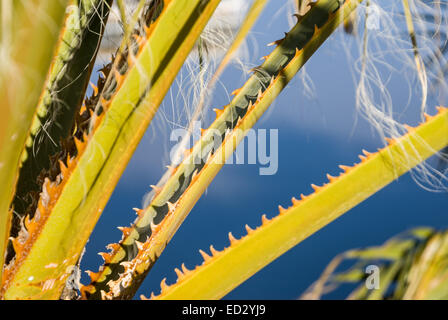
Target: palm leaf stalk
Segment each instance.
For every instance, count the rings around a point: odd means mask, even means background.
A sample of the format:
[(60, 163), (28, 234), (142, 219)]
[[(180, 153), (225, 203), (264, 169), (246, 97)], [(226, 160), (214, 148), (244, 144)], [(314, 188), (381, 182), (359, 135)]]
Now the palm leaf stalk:
[(57, 42), (59, 28), (62, 24), (67, 2), (67, 0), (40, 0), (20, 1), (6, 0), (1, 2), (0, 9), (1, 26), (0, 31), (1, 46), (0, 50), (2, 60), (0, 66), (0, 106), (2, 114), (0, 119), (0, 179), (4, 191), (0, 196), (0, 265), (3, 265), (4, 257), (12, 213), (9, 209), (13, 196), (18, 175), (21, 153), (25, 144), (38, 99), (45, 81), (48, 69), (51, 63), (52, 54)]

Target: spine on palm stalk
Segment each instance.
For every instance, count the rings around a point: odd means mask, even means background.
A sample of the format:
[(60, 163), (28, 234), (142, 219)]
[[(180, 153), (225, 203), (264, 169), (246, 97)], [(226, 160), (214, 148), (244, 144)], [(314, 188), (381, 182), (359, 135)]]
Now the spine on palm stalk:
[[(336, 28), (356, 7), (361, 1), (321, 0), (310, 4), (313, 8), (303, 17), (298, 16), (298, 22), (284, 38), (273, 43), (277, 45), (276, 49), (268, 56), (263, 64), (253, 70), (253, 74), (242, 88), (234, 92), (235, 98), (222, 110), (215, 110), (218, 116), (208, 129), (204, 131), (200, 141), (193, 147), (180, 165), (174, 169), (170, 178), (160, 190), (156, 190), (156, 195), (149, 206), (142, 210), (136, 210), (139, 216), (130, 228), (122, 228), (123, 236), (119, 243), (108, 245), (111, 252), (102, 254), (105, 262), (98, 273), (90, 273), (92, 283), (82, 288), (83, 297), (93, 299), (120, 299), (132, 297), (140, 284), (194, 204), (230, 155), (244, 136), (244, 132), (256, 122), (274, 99), (315, 51)], [(222, 142), (216, 149), (216, 141)]]

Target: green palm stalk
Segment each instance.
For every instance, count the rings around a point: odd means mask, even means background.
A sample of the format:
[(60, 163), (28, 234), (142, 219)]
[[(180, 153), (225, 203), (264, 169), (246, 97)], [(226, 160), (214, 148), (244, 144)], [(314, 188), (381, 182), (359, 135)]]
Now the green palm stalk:
[(45, 80), (47, 72), (51, 62), (52, 53), (56, 44), (59, 27), (62, 23), (67, 0), (41, 0), (20, 1), (6, 0), (1, 3), (0, 9), (1, 27), (0, 32), (2, 61), (0, 67), (0, 103), (2, 114), (0, 123), (0, 177), (5, 191), (0, 194), (0, 265), (3, 264), (4, 255), (12, 213), (9, 209), (18, 176), (19, 162), (23, 148), (25, 144), (33, 116), (36, 111), (35, 107)]

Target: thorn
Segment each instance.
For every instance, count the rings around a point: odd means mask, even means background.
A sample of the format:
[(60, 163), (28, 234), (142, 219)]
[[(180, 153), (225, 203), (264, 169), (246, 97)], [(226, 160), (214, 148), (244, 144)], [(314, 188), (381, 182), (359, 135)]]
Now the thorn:
[(88, 285), (86, 286), (82, 286), (80, 289), (82, 297), (86, 297), (87, 293), (94, 293), (95, 291), (94, 286), (92, 285)]
[(249, 69), (249, 73), (255, 73), (259, 70), (260, 66), (259, 66)]
[(262, 60), (268, 60), (266, 59), (270, 56), (268, 55), (264, 56), (263, 56), (259, 59)]
[(101, 295), (101, 300), (110, 300), (110, 298), (106, 292), (104, 291), (106, 290), (102, 290), (100, 291)]
[(99, 252), (98, 255), (100, 255), (103, 259), (105, 263), (105, 264), (109, 264), (110, 263), (112, 258), (111, 254), (103, 252)]
[(98, 273), (97, 273), (87, 270), (86, 273), (87, 273), (91, 280), (91, 282), (95, 282), (99, 279), (100, 275), (99, 271)]
[[(193, 172), (191, 180), (194, 181), (196, 177), (198, 174), (199, 170), (197, 169)], [(211, 158), (211, 153), (208, 154), (210, 155), (208, 155), (206, 160), (205, 163), (208, 163), (210, 158)]]
[(145, 22), (143, 26), (143, 27), (146, 37), (148, 38), (150, 34), (150, 30), (151, 30), (150, 26), (147, 26)]
[(293, 196), (291, 200), (292, 202), (292, 203), (294, 206), (299, 204), (300, 202), (300, 200), (299, 200), (294, 197)]
[(31, 218), (29, 217), (31, 216), (27, 215), (24, 220), (25, 227), (28, 232), (32, 232), (32, 225), (33, 221), (29, 219)]
[(95, 96), (97, 96), (99, 91), (97, 86), (91, 82), (90, 81), (90, 85), (92, 88)]
[(251, 234), (255, 231), (251, 228), (250, 228), (246, 223), (245, 228), (247, 232), (247, 234)]
[(101, 95), (100, 101), (101, 107), (102, 105), (105, 109), (108, 105), (109, 103), (109, 100), (107, 100), (102, 96)]
[(123, 234), (124, 237), (128, 237), (131, 232), (132, 229), (128, 227), (117, 227)]
[(341, 169), (345, 172), (349, 171), (351, 168), (350, 166), (340, 165), (339, 166), (340, 170)]
[(235, 96), (238, 95), (241, 90), (241, 88), (234, 90), (231, 94)]
[(309, 196), (305, 196), (303, 193), (300, 195), (302, 201), (303, 200), (305, 199)]
[(121, 247), (118, 243), (113, 243), (109, 244), (105, 247), (108, 249), (114, 252), (118, 251)]
[(68, 168), (69, 167), (70, 167), (72, 163), (72, 159), (70, 155), (67, 155), (67, 160), (66, 160)]
[(270, 220), (267, 218), (265, 214), (263, 214), (262, 217), (262, 225), (263, 225), (267, 224)]
[(133, 208), (133, 209), (140, 218), (144, 213), (144, 210), (142, 209), (137, 208)]
[(275, 41), (274, 41), (266, 45), (269, 46), (280, 45), (284, 39), (280, 39)]
[(257, 99), (257, 101), (261, 100), (263, 94), (263, 90), (262, 92), (261, 87), (258, 92)]
[(323, 188), (320, 186), (314, 185), (316, 184), (311, 184), (311, 186), (315, 192), (317, 192), (321, 189)]
[(140, 46), (144, 39), (143, 37), (139, 35), (134, 33), (133, 35), (132, 35), (138, 46), (140, 47)]
[(405, 129), (409, 132), (410, 132), (415, 128), (409, 125), (405, 124), (403, 125)]
[(78, 153), (82, 151), (83, 147), (83, 142), (76, 138), (74, 138), (75, 145), (78, 152)]
[(300, 14), (296, 13), (292, 15), (292, 16), (297, 18), (297, 22), (299, 22), (301, 20), (302, 16)]
[(224, 136), (227, 137), (232, 131), (232, 129), (228, 128), (225, 130), (225, 132)]
[(134, 56), (129, 53), (128, 53), (126, 57), (126, 60), (129, 67), (133, 65), (134, 63)]
[(67, 176), (67, 172), (68, 170), (65, 164), (62, 160), (57, 161), (59, 162), (60, 170), (64, 178)]
[(214, 108), (213, 110), (216, 114), (216, 116), (217, 118), (221, 116), (224, 111), (225, 110)]
[(280, 215), (284, 213), (287, 209), (284, 208), (280, 205), (278, 206), (279, 212)]
[(41, 215), (45, 214), (46, 213), (46, 209), (43, 204), (42, 202), (42, 198), (38, 203), (38, 209)]
[(139, 241), (135, 240), (136, 245), (139, 251), (143, 251), (144, 249), (144, 243)]
[(432, 119), (432, 116), (431, 116), (425, 112), (424, 114), (425, 120), (426, 121), (428, 121)]
[(119, 264), (125, 268), (125, 273), (131, 271), (129, 270), (133, 265), (132, 261), (123, 261), (119, 263)]
[(114, 69), (114, 76), (117, 83), (117, 90), (118, 90), (123, 82), (124, 76), (120, 74), (120, 72), (116, 69)]
[(190, 272), (189, 268), (188, 270), (184, 263), (182, 263), (181, 267), (182, 269), (182, 273), (183, 271), (184, 275), (188, 274)]
[(436, 111), (437, 109), (438, 113), (442, 113), (443, 111), (447, 110), (447, 108), (442, 106), (436, 106)]
[(172, 212), (176, 209), (176, 205), (168, 201), (167, 204), (170, 212)]
[(21, 254), (22, 249), (22, 245), (20, 243), (18, 239), (18, 237), (14, 238), (11, 238), (11, 240), (14, 250), (16, 254), (16, 257), (20, 252)]
[(235, 238), (231, 232), (230, 231), (228, 235), (229, 239), (231, 245), (235, 244), (238, 240)]
[(155, 185), (150, 185), (150, 186), (154, 191), (156, 195), (160, 193), (162, 189), (162, 188), (159, 187)]
[(214, 248), (213, 245), (210, 245), (210, 251), (212, 255), (213, 256), (215, 256), (220, 252)]
[(332, 176), (329, 174), (325, 175), (327, 176), (328, 181), (332, 182), (336, 180), (337, 178)]
[(368, 157), (372, 155), (374, 153), (371, 153), (367, 151), (364, 149), (362, 151), (365, 156)]
[(178, 280), (180, 280), (185, 277), (185, 276), (180, 269), (176, 268), (174, 270), (178, 278)]
[(358, 156), (361, 161), (362, 162), (368, 159), (366, 158), (368, 157), (366, 157), (362, 155), (358, 155)]
[(211, 258), (209, 255), (202, 250), (200, 249), (199, 251), (202, 256), (204, 260), (204, 262), (208, 262)]
[(386, 137), (384, 138), (386, 142), (390, 145), (394, 143), (395, 141), (395, 139), (393, 138)]
[(156, 225), (152, 220), (150, 223), (150, 227), (152, 232), (156, 232), (156, 231), (158, 227), (158, 225)]
[(160, 287), (161, 285), (161, 291), (162, 293), (166, 291), (169, 287), (166, 283), (166, 278), (164, 278), (161, 282)]

